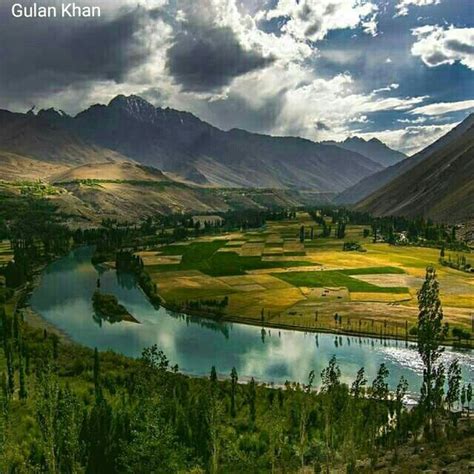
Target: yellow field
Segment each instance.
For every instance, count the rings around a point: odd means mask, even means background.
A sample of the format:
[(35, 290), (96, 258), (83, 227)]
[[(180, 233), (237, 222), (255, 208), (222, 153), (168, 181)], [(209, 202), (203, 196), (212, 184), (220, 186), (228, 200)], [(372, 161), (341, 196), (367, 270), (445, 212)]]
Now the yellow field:
[[(253, 263), (249, 266), (243, 266), (237, 274), (220, 274), (221, 267), (214, 268), (212, 264), (180, 269), (181, 255), (168, 255), (160, 250), (140, 253), (165, 302), (178, 306), (186, 301), (228, 297), (224, 315), (261, 321), (262, 309), (265, 322), (311, 329), (342, 329), (377, 334), (381, 333), (402, 336), (407, 328), (417, 324), (417, 292), (421, 285), (428, 265), (436, 266), (440, 285), (440, 293), (444, 308), (445, 320), (451, 324), (471, 331), (471, 315), (474, 311), (474, 275), (438, 265), (439, 249), (372, 243), (371, 237), (363, 238), (364, 226), (347, 226), (345, 239), (320, 238), (321, 230), (308, 214), (300, 212), (294, 220), (269, 222), (261, 232), (234, 233), (217, 237), (194, 239), (186, 244), (209, 243), (219, 239), (224, 241), (214, 254)], [(342, 252), (343, 241), (353, 240), (359, 242), (367, 251)], [(300, 225), (304, 225), (309, 237), (310, 227), (314, 228), (314, 240), (306, 238), (304, 243), (299, 242)], [(328, 284), (307, 284), (307, 280), (298, 280), (300, 274), (308, 275), (309, 283), (314, 278), (328, 278)], [(335, 327), (334, 313), (342, 317), (342, 325)], [(173, 264), (173, 271), (166, 271), (166, 264)]]
[(13, 259), (13, 252), (10, 246), (10, 242), (8, 241), (0, 241), (0, 266), (6, 264)]

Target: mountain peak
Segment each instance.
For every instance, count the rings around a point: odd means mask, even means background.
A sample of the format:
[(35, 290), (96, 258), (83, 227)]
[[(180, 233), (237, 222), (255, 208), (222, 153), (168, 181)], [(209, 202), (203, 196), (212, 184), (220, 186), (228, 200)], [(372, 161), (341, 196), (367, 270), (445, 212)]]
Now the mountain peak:
[(45, 119), (51, 120), (65, 118), (69, 117), (65, 112), (59, 109), (54, 108), (50, 107), (52, 108), (45, 109), (41, 109), (37, 114), (38, 117), (47, 118)]
[(111, 106), (121, 106), (133, 104), (138, 104), (152, 106), (150, 103), (141, 97), (137, 95), (132, 94), (128, 96), (127, 96), (123, 94), (119, 94), (110, 101), (108, 105)]
[(126, 96), (121, 94), (118, 95), (109, 102), (108, 106), (114, 108), (120, 109), (125, 111), (131, 115), (138, 119), (145, 120), (150, 120), (156, 113), (156, 108), (152, 104), (141, 97), (136, 95), (132, 95)]
[(363, 138), (356, 136), (352, 136), (346, 138), (343, 143), (368, 143)]
[(390, 148), (376, 137), (366, 140), (363, 138), (355, 135), (347, 137), (343, 142), (323, 142), (324, 145), (330, 143), (360, 154), (369, 158), (385, 167), (390, 166), (406, 158), (405, 154)]

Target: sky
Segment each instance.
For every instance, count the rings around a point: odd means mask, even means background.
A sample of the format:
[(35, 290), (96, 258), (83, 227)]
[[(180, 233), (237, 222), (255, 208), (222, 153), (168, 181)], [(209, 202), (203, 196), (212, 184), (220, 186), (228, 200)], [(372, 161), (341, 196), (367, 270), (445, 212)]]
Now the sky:
[[(438, 138), (474, 111), (474, 0), (75, 0), (78, 5), (101, 6), (101, 18), (14, 18), (11, 13), (12, 4), (19, 1), (0, 0), (0, 108), (18, 111), (54, 107), (73, 115), (95, 103), (107, 103), (118, 94), (137, 94), (157, 106), (186, 110), (222, 129), (240, 128), (259, 133), (298, 136), (314, 140), (344, 140), (347, 136), (376, 137), (394, 148), (411, 155)], [(37, 5), (59, 5), (57, 0), (37, 0)]]

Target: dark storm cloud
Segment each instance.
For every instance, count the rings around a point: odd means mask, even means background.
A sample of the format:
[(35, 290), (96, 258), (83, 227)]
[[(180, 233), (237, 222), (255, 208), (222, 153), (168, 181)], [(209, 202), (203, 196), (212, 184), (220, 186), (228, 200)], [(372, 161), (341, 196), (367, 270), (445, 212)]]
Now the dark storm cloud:
[(450, 40), (446, 41), (446, 47), (451, 50), (462, 53), (474, 55), (474, 46), (470, 44), (465, 43), (458, 40)]
[(319, 131), (327, 131), (331, 128), (322, 121), (316, 121), (315, 124), (315, 129)]
[(245, 50), (240, 43), (233, 30), (228, 27), (220, 27), (202, 24), (197, 26), (185, 25), (184, 30), (178, 33), (172, 46), (167, 50), (167, 68), (175, 80), (185, 91), (212, 91), (227, 85), (236, 77), (254, 70), (260, 69), (265, 67), (275, 60), (271, 57), (264, 57), (259, 51)]
[(449, 60), (449, 57), (445, 55), (442, 51), (436, 51), (432, 54), (424, 57), (424, 61), (431, 66), (437, 66), (442, 64), (446, 61)]
[(276, 125), (285, 101), (285, 89), (282, 90), (269, 97), (258, 107), (253, 107), (249, 105), (247, 101), (232, 92), (227, 96), (225, 100), (219, 100), (202, 102), (201, 107), (198, 113), (201, 117), (207, 120), (225, 130), (236, 128), (250, 130), (259, 133), (270, 133)]
[(27, 19), (14, 19), (4, 7), (0, 9), (2, 20), (0, 50), (0, 95), (1, 105), (25, 98), (40, 97), (67, 87), (102, 80), (122, 81), (129, 71), (146, 60), (149, 51), (137, 42), (137, 35), (147, 14), (146, 10), (139, 8), (121, 14), (113, 18), (87, 21), (59, 21), (55, 18), (38, 21)]

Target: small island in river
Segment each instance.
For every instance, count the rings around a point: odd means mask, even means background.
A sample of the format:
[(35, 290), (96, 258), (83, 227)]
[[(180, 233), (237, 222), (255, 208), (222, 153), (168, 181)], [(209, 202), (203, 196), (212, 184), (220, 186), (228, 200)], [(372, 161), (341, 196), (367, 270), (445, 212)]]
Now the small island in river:
[(137, 323), (140, 322), (130, 314), (124, 306), (120, 304), (114, 295), (103, 293), (97, 290), (94, 293), (92, 298), (94, 311), (101, 319), (104, 319), (111, 323), (126, 321)]

